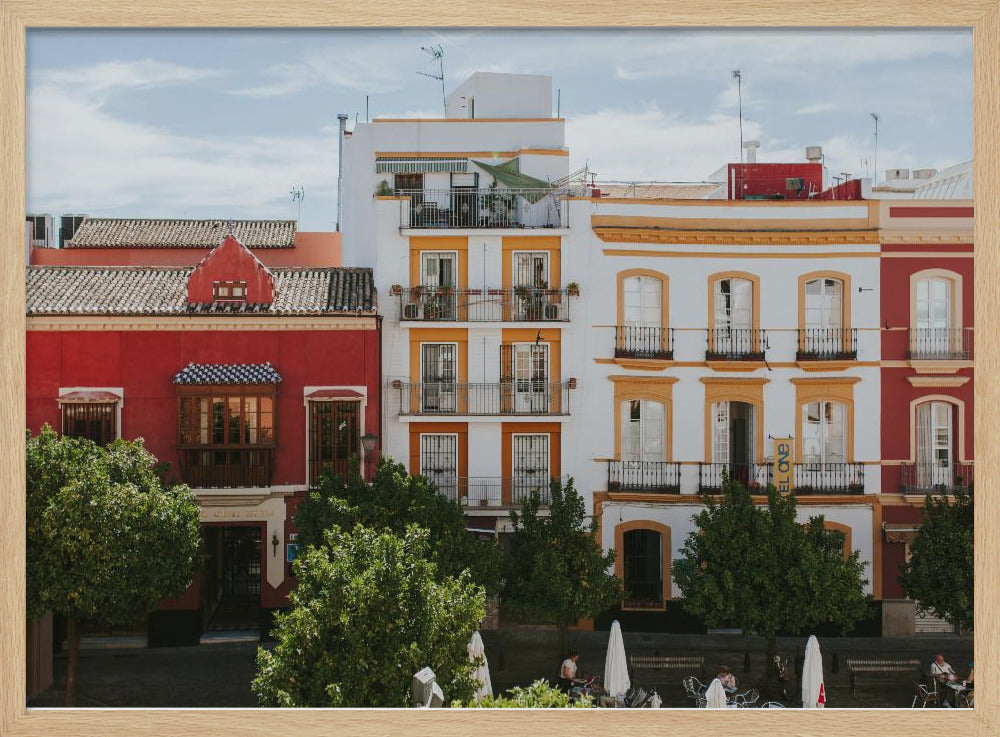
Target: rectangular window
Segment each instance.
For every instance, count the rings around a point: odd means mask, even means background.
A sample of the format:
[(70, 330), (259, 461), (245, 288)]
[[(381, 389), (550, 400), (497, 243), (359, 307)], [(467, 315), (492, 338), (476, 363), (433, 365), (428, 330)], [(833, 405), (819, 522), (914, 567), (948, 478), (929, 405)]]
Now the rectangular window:
[(420, 473), (435, 485), (439, 493), (454, 501), (458, 501), (458, 438), (456, 434), (420, 434)]
[(664, 407), (662, 403), (646, 400), (629, 400), (622, 403), (622, 436), (621, 443), (622, 461), (665, 461), (665, 432)]
[(213, 300), (216, 301), (242, 302), (246, 301), (247, 291), (246, 282), (215, 282), (213, 285)]
[(87, 402), (73, 403), (67, 402), (61, 404), (62, 424), (62, 434), (70, 437), (87, 438), (102, 446), (117, 438), (117, 404), (113, 402)]
[(231, 487), (259, 487), (269, 485), (273, 464), (275, 440), (274, 395), (262, 386), (257, 392), (242, 394), (232, 391), (233, 387), (221, 387), (207, 394), (187, 393), (179, 395), (178, 427), (182, 474), (185, 482), (196, 488)]
[(516, 504), (536, 491), (542, 496), (543, 500), (547, 500), (550, 480), (549, 449), (549, 434), (515, 434), (512, 439), (513, 453), (513, 499)]
[(334, 474), (346, 478), (352, 459), (360, 459), (359, 449), (360, 437), (360, 402), (309, 401), (309, 483), (312, 488), (318, 486), (319, 479), (324, 470), (328, 469)]
[(456, 358), (456, 345), (452, 343), (422, 344), (421, 349), (421, 412), (430, 412), (453, 413), (457, 411), (456, 390), (457, 367)]
[(541, 289), (548, 288), (549, 277), (548, 252), (538, 252), (536, 253), (514, 253), (514, 287), (524, 287), (534, 289)]
[(809, 402), (803, 406), (803, 437), (802, 458), (805, 463), (816, 464), (840, 464), (846, 462), (845, 443), (845, 425), (846, 407), (843, 403), (826, 401)]

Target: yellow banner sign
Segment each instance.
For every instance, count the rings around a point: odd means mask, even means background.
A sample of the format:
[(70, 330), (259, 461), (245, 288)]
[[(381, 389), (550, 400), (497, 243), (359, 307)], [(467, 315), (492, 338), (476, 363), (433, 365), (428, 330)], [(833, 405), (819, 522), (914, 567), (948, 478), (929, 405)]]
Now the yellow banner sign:
[(774, 479), (774, 483), (778, 491), (791, 491), (793, 484), (793, 465), (794, 443), (793, 438), (773, 438)]

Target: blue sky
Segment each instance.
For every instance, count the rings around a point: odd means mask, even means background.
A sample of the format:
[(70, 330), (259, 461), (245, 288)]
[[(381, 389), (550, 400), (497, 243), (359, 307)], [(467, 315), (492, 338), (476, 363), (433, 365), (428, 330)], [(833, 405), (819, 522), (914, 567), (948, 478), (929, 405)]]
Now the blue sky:
[(823, 145), (830, 169), (866, 175), (873, 153), (872, 111), (880, 114), (878, 168), (941, 168), (973, 157), (973, 48), (971, 30), (584, 30), (221, 30), (29, 30), (28, 34), (28, 211), (126, 217), (296, 217), (289, 189), (304, 186), (300, 228), (319, 231), (333, 228), (337, 162), (336, 116), (339, 111), (364, 120), (366, 94), (372, 116), (441, 115), (440, 83), (416, 73), (436, 69), (420, 46), (442, 45), (448, 91), (474, 71), (549, 74), (560, 93), (573, 169), (586, 163), (604, 180), (699, 181), (739, 155), (737, 96), (731, 69), (743, 69), (744, 137), (762, 139), (759, 161), (803, 160), (805, 145)]

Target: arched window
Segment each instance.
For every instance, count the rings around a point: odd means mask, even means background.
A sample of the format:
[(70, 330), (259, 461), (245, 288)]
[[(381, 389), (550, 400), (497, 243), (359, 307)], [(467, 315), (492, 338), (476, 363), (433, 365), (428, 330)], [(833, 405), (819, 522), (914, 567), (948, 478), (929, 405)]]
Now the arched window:
[(804, 308), (805, 326), (807, 330), (839, 329), (843, 327), (843, 299), (844, 285), (840, 279), (829, 277), (819, 277), (807, 281), (805, 285), (805, 303)]
[(673, 355), (668, 324), (668, 277), (657, 272), (644, 269), (630, 269), (618, 273), (618, 320), (616, 330), (616, 358), (659, 359), (669, 360)]
[(911, 359), (940, 360), (960, 360), (968, 358), (968, 351), (963, 328), (962, 303), (962, 280), (960, 274), (940, 269), (930, 269), (911, 275), (911, 326), (909, 351)]
[(949, 487), (953, 485), (955, 451), (954, 432), (954, 405), (940, 401), (931, 401), (916, 406), (916, 467), (918, 485), (925, 488), (942, 485)]
[(624, 532), (623, 538), (624, 558), (623, 574), (624, 607), (647, 609), (661, 608), (663, 604), (663, 581), (664, 571), (662, 551), (662, 535), (657, 530), (639, 528)]

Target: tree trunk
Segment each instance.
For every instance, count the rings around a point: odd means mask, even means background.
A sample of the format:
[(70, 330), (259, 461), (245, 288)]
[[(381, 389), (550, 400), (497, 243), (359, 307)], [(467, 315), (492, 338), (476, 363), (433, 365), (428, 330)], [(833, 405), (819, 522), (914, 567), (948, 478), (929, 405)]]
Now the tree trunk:
[(75, 707), (76, 693), (76, 685), (78, 665), (79, 644), (80, 640), (75, 617), (71, 616), (67, 618), (67, 667), (65, 697), (65, 707)]
[(776, 651), (776, 637), (769, 634), (766, 638), (765, 667), (765, 672), (764, 679), (762, 683), (762, 695), (764, 701), (771, 701), (782, 695), (780, 685), (778, 669), (775, 661)]

